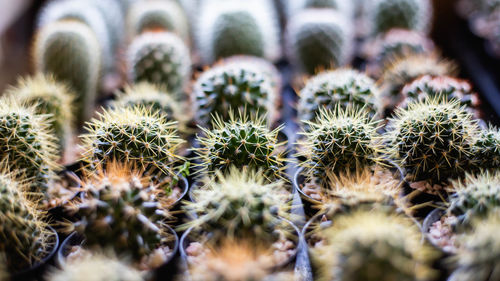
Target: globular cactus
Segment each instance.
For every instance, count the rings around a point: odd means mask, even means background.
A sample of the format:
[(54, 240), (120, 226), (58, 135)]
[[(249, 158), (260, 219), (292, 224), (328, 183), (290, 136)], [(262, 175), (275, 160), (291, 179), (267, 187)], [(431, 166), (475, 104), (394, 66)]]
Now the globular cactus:
[(46, 114), (51, 114), (50, 127), (58, 139), (61, 150), (63, 153), (73, 133), (75, 126), (74, 122), (75, 117), (73, 112), (75, 95), (66, 85), (55, 80), (54, 77), (38, 74), (32, 77), (19, 79), (16, 87), (10, 87), (5, 94), (17, 99), (21, 104), (25, 104), (30, 106), (34, 106), (36, 113), (41, 115)]
[(298, 144), (302, 147), (299, 156), (303, 157), (307, 160), (298, 164), (306, 169), (305, 173), (312, 178), (318, 178), (324, 182), (328, 171), (339, 173), (353, 171), (378, 164), (382, 162), (381, 157), (384, 151), (381, 138), (377, 131), (381, 126), (380, 122), (370, 118), (366, 112), (360, 111), (350, 108), (346, 110), (339, 107), (335, 110), (320, 110), (316, 122), (307, 122), (309, 129), (301, 134), (306, 138)]
[(29, 181), (28, 191), (36, 193), (45, 193), (50, 182), (56, 178), (56, 172), (61, 168), (57, 163), (60, 154), (58, 150), (57, 139), (52, 133), (50, 116), (36, 114), (36, 108), (33, 106), (25, 106), (15, 100), (11, 97), (3, 97), (0, 101), (0, 159), (6, 163), (10, 171), (16, 172), (16, 176), (20, 179), (24, 178)]
[(411, 219), (400, 215), (392, 215), (385, 212), (372, 210), (374, 211), (360, 211), (338, 217), (333, 221), (333, 225), (320, 231), (320, 235), (324, 240), (321, 245), (311, 249), (311, 257), (313, 262), (317, 267), (317, 280), (323, 281), (342, 280), (350, 281), (361, 280), (434, 280), (435, 273), (432, 268), (432, 264), (436, 258), (436, 254), (430, 246), (422, 243), (422, 236), (420, 230)]
[[(14, 273), (28, 268), (45, 257), (51, 246), (50, 239), (50, 234), (47, 229), (47, 224), (43, 219), (43, 214), (39, 212), (34, 204), (26, 199), (26, 195), (23, 190), (27, 189), (26, 182), (15, 180), (13, 176), (14, 172), (5, 170), (0, 173), (0, 207), (2, 211), (0, 214), (0, 222), (2, 226), (0, 229), (0, 251), (5, 257), (5, 264), (7, 272)], [(2, 166), (6, 166), (7, 162), (2, 162)]]
[(475, 141), (474, 146), (474, 157), (478, 164), (477, 166), (487, 170), (496, 170), (500, 165), (500, 133), (498, 129), (491, 126), (487, 129), (482, 129), (478, 135)]
[(86, 129), (87, 133), (82, 136), (83, 145), (85, 149), (84, 160), (92, 166), (100, 164), (104, 164), (114, 160), (129, 163), (135, 163), (137, 167), (145, 170), (156, 169), (166, 175), (175, 175), (175, 165), (183, 158), (176, 154), (178, 147), (184, 142), (178, 135), (176, 129), (176, 123), (167, 121), (160, 114), (142, 106), (136, 106), (132, 107), (122, 107), (106, 110), (98, 115), (100, 117), (89, 122)]
[(204, 63), (208, 64), (212, 63), (218, 59), (236, 55), (250, 55), (265, 58), (272, 61), (278, 59), (280, 50), (279, 45), (279, 28), (277, 16), (274, 11), (271, 1), (267, 0), (259, 0), (251, 2), (245, 1), (228, 1), (212, 0), (203, 2), (200, 7), (200, 15), (196, 22), (194, 34), (198, 45), (198, 50)]
[[(409, 104), (407, 109), (400, 108), (396, 110), (395, 117), (390, 121), (389, 130), (387, 136), (392, 156), (406, 172), (409, 181), (424, 181), (437, 184), (445, 184), (449, 178), (459, 178), (474, 165), (473, 157), (473, 138), (477, 133), (477, 125), (470, 114), (460, 104), (457, 100), (448, 101), (438, 97), (419, 102)], [(442, 191), (443, 190), (433, 190), (439, 185), (433, 185), (430, 193)]]
[(148, 32), (136, 37), (129, 48), (127, 57), (130, 80), (134, 82), (147, 82), (159, 85), (166, 88), (170, 92), (174, 93), (177, 99), (182, 99), (182, 91), (190, 77), (190, 72), (191, 62), (189, 50), (181, 38), (174, 34), (169, 32), (160, 32), (156, 33)]
[(109, 37), (110, 46), (111, 50), (114, 55), (114, 58), (117, 58), (117, 54), (120, 48), (124, 42), (125, 24), (124, 19), (125, 14), (122, 10), (121, 6), (118, 0), (92, 0), (88, 3), (97, 8), (101, 15), (101, 16), (105, 23), (108, 31)]
[(143, 281), (147, 280), (145, 274), (135, 269), (123, 261), (121, 261), (114, 257), (107, 257), (110, 256), (97, 253), (93, 253), (88, 255), (84, 255), (76, 261), (66, 262), (62, 269), (54, 270), (48, 274), (45, 280), (50, 281), (96, 281), (109, 280), (132, 281)]
[(167, 1), (153, 0), (151, 1), (139, 1), (133, 4), (128, 15), (128, 28), (130, 32), (130, 39), (142, 33), (150, 31), (169, 31), (178, 34), (185, 42), (189, 42), (189, 24), (185, 12), (177, 1)]
[[(133, 166), (116, 162), (112, 162), (103, 167), (99, 167), (82, 182), (82, 187), (84, 191), (83, 197), (67, 208), (78, 219), (67, 229), (76, 231), (85, 237), (85, 247), (103, 249), (110, 248), (120, 255), (130, 255), (134, 262), (140, 262), (162, 246), (169, 238), (162, 222), (169, 217), (169, 213), (163, 208), (161, 202), (157, 199), (155, 186), (148, 177), (142, 176), (142, 171), (134, 171)], [(166, 254), (162, 258), (166, 260)]]
[(411, 83), (406, 85), (403, 89), (401, 93), (404, 99), (399, 106), (403, 107), (407, 107), (407, 104), (413, 102), (436, 96), (441, 96), (447, 98), (448, 100), (457, 99), (462, 106), (466, 106), (469, 111), (477, 117), (478, 114), (477, 109), (479, 105), (479, 99), (477, 93), (473, 92), (472, 87), (469, 82), (446, 76), (441, 76), (433, 77), (429, 75), (425, 75), (415, 80)]
[(213, 129), (202, 128), (204, 137), (197, 137), (201, 147), (194, 149), (197, 155), (196, 159), (200, 162), (199, 167), (200, 176), (211, 174), (217, 171), (224, 173), (228, 172), (232, 165), (240, 169), (247, 167), (251, 169), (263, 169), (265, 178), (272, 181), (283, 177), (286, 161), (283, 155), (285, 151), (285, 142), (279, 142), (278, 135), (282, 127), (279, 127), (273, 130), (268, 129), (263, 118), (248, 118), (241, 112), (238, 117), (231, 113), (228, 122), (217, 116), (213, 124)]
[(90, 118), (94, 111), (100, 77), (101, 58), (101, 54), (97, 40), (91, 29), (84, 24), (76, 21), (62, 21), (46, 25), (38, 33), (34, 45), (34, 55), (35, 67), (38, 72), (54, 75), (54, 78), (67, 84), (77, 95), (75, 103), (77, 111), (77, 119), (79, 125)]
[(306, 82), (305, 87), (299, 92), (298, 113), (298, 118), (302, 121), (314, 121), (322, 108), (333, 110), (339, 107), (346, 109), (350, 107), (359, 110), (363, 110), (369, 112), (370, 116), (374, 116), (380, 113), (380, 92), (374, 81), (368, 76), (353, 69), (346, 68), (319, 73)]
[(370, 23), (371, 29), (371, 33), (375, 35), (386, 32), (393, 28), (401, 28), (419, 31), (422, 32), (428, 32), (431, 26), (432, 16), (432, 3), (428, 0), (377, 0), (368, 2), (369, 7), (367, 10), (367, 19)]
[(458, 241), (459, 245), (457, 253), (449, 259), (456, 266), (454, 271), (448, 280), (453, 281), (474, 281), (500, 280), (500, 263), (497, 262), (500, 258), (500, 243), (498, 234), (500, 231), (500, 209), (485, 219), (479, 220), (475, 220), (473, 226), (473, 231), (466, 232), (458, 237)]
[(327, 69), (342, 66), (348, 63), (351, 59), (352, 54), (353, 38), (352, 22), (343, 15), (336, 11), (329, 9), (306, 9), (291, 18), (287, 28), (287, 43), (288, 55), (293, 63), (300, 67), (306, 74), (312, 74), (321, 69)]
[(224, 62), (207, 70), (200, 75), (193, 86), (192, 99), (196, 122), (203, 126), (209, 126), (211, 120), (213, 115), (218, 114), (224, 119), (228, 119), (230, 110), (245, 110), (249, 113), (253, 114), (262, 113), (267, 113), (268, 123), (271, 124), (278, 119), (277, 105), (279, 98), (279, 93), (276, 87), (276, 82), (267, 70), (263, 69), (259, 64), (240, 62), (236, 60)]

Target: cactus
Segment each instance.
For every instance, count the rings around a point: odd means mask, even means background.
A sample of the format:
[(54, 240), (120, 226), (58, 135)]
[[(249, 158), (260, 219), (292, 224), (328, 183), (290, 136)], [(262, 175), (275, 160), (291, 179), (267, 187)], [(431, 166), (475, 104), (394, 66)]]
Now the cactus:
[(85, 195), (79, 200), (69, 207), (69, 211), (78, 219), (68, 230), (74, 230), (81, 234), (85, 237), (85, 245), (90, 248), (104, 249), (111, 248), (118, 254), (126, 254), (132, 257), (134, 262), (138, 262), (163, 245), (168, 239), (167, 233), (164, 229), (163, 220), (169, 216), (168, 212), (162, 208), (162, 203), (155, 198), (156, 188), (148, 177), (142, 176), (142, 171), (134, 171), (133, 166), (116, 162), (110, 162), (104, 167), (99, 166), (94, 172), (87, 176), (82, 185)]
[(154, 33), (148, 32), (136, 37), (130, 46), (128, 52), (128, 64), (130, 80), (134, 82), (147, 82), (160, 85), (165, 88), (170, 92), (174, 93), (177, 99), (182, 99), (181, 93), (190, 77), (191, 60), (190, 59), (189, 50), (181, 38), (174, 34), (169, 32)]
[(474, 148), (475, 148), (474, 157), (478, 164), (478, 167), (489, 170), (496, 170), (500, 165), (500, 132), (494, 127), (491, 126), (487, 129), (482, 129), (480, 133), (477, 137), (475, 141)]
[(224, 173), (228, 172), (232, 165), (240, 169), (246, 167), (254, 169), (262, 168), (265, 172), (264, 175), (267, 180), (272, 181), (283, 177), (286, 161), (283, 157), (285, 146), (285, 142), (278, 142), (278, 135), (282, 127), (279, 127), (271, 131), (267, 127), (262, 117), (249, 119), (245, 114), (240, 112), (238, 117), (231, 113), (228, 121), (223, 121), (222, 117), (216, 116), (212, 130), (202, 128), (204, 137), (196, 137), (200, 144), (199, 148), (194, 149), (197, 155), (196, 159), (200, 162), (200, 176), (211, 174), (217, 171)]
[(61, 269), (50, 272), (45, 280), (50, 281), (94, 281), (109, 280), (132, 281), (143, 281), (147, 280), (143, 273), (131, 267), (126, 263), (114, 257), (108, 257), (102, 254), (96, 253), (91, 253), (93, 254), (85, 255), (77, 260), (65, 264)]
[(60, 168), (57, 162), (59, 155), (56, 138), (52, 133), (50, 126), (51, 120), (48, 115), (40, 115), (36, 114), (35, 106), (25, 106), (15, 100), (11, 97), (3, 97), (0, 101), (0, 160), (5, 162), (9, 167), (9, 170), (17, 173), (18, 179), (26, 178), (29, 182), (29, 191), (36, 193), (45, 193), (49, 183), (56, 178), (56, 173)]
[(251, 55), (265, 58), (272, 61), (276, 60), (279, 56), (279, 28), (277, 16), (274, 12), (271, 1), (267, 0), (258, 0), (253, 2), (243, 1), (205, 1), (201, 4), (200, 11), (200, 15), (196, 24), (195, 35), (201, 57), (205, 64), (210, 64), (218, 59), (228, 57), (234, 55)]
[(357, 5), (352, 2), (354, 1), (338, 0), (305, 0), (303, 5), (305, 9), (312, 8), (327, 8), (334, 9), (342, 13), (347, 15), (354, 16), (355, 9), (355, 5)]
[(276, 81), (258, 64), (240, 62), (233, 60), (234, 61), (224, 62), (211, 68), (198, 77), (193, 87), (192, 97), (193, 103), (193, 110), (197, 123), (203, 126), (209, 126), (211, 120), (213, 115), (218, 114), (224, 119), (228, 119), (230, 110), (245, 110), (249, 113), (253, 114), (262, 113), (267, 113), (268, 119), (268, 123), (271, 124), (277, 119), (277, 104), (279, 97), (279, 93), (276, 87)]
[(352, 25), (350, 21), (338, 12), (330, 9), (306, 9), (291, 18), (288, 27), (287, 39), (288, 49), (288, 55), (293, 63), (299, 66), (302, 70), (308, 74), (313, 74), (320, 69), (342, 66), (350, 62), (353, 42), (353, 36)]
[[(395, 116), (391, 121), (387, 137), (390, 143), (392, 157), (397, 160), (401, 168), (405, 170), (410, 181), (425, 181), (438, 184), (445, 183), (450, 178), (459, 178), (474, 165), (472, 157), (473, 151), (473, 138), (477, 133), (477, 125), (471, 116), (457, 100), (447, 101), (439, 97), (435, 97), (419, 102), (409, 104), (407, 109), (401, 109), (396, 110)], [(432, 190), (429, 192), (437, 192), (441, 190)]]
[(368, 13), (367, 17), (372, 27), (372, 34), (375, 35), (386, 32), (393, 28), (401, 28), (419, 31), (422, 32), (428, 32), (431, 26), (432, 16), (432, 3), (428, 0), (376, 0), (374, 1), (370, 1), (370, 7), (367, 9)]
[[(12, 273), (28, 268), (45, 257), (50, 246), (50, 234), (47, 229), (47, 224), (43, 219), (43, 214), (39, 212), (34, 204), (26, 199), (26, 195), (23, 190), (27, 189), (26, 182), (15, 180), (11, 171), (2, 171), (0, 174), (0, 210), (0, 223), (2, 226), (0, 229), (0, 251), (5, 257), (5, 262), (6, 270)], [(2, 166), (5, 166), (6, 162), (2, 162)]]
[(312, 248), (312, 263), (317, 264), (318, 272), (318, 281), (343, 280), (434, 280), (434, 272), (431, 267), (436, 255), (432, 248), (426, 244), (422, 244), (422, 236), (420, 230), (411, 219), (400, 215), (393, 215), (378, 211), (360, 211), (347, 215), (340, 216), (334, 220), (332, 226), (321, 230), (320, 235), (324, 238), (323, 246)]
[(90, 118), (93, 112), (99, 83), (101, 54), (99, 50), (98, 43), (93, 32), (84, 24), (74, 21), (62, 21), (47, 25), (38, 32), (34, 45), (34, 53), (35, 67), (38, 72), (53, 74), (56, 80), (66, 82), (77, 95), (75, 105), (77, 109), (77, 120), (79, 125)]
[(116, 59), (119, 49), (124, 41), (125, 25), (124, 18), (124, 14), (121, 8), (121, 6), (118, 0), (91, 0), (90, 3), (98, 9), (100, 13), (103, 20), (105, 21), (109, 36), (110, 43), (110, 47)]
[(178, 34), (185, 42), (189, 42), (189, 24), (185, 13), (180, 4), (175, 1), (164, 1), (154, 0), (152, 1), (138, 1), (132, 5), (128, 18), (128, 24), (130, 32), (130, 38), (132, 38), (139, 34), (149, 31), (169, 31)]
[(298, 104), (298, 116), (301, 121), (314, 121), (322, 108), (333, 110), (339, 107), (344, 109), (348, 108), (363, 109), (369, 112), (370, 116), (374, 116), (381, 111), (379, 101), (380, 97), (380, 93), (374, 81), (364, 74), (352, 69), (339, 69), (337, 70), (329, 71), (318, 74), (307, 81), (306, 85), (300, 92), (300, 98)]
[(52, 118), (50, 124), (51, 129), (57, 137), (62, 151), (64, 151), (68, 142), (72, 136), (74, 129), (74, 120), (73, 105), (75, 94), (69, 90), (66, 85), (58, 82), (51, 76), (46, 76), (42, 74), (38, 74), (35, 76), (24, 79), (19, 79), (16, 87), (10, 87), (5, 94), (17, 99), (20, 103), (35, 107), (36, 113), (41, 115), (46, 114), (52, 114)]
[(131, 107), (110, 109), (100, 113), (98, 119), (93, 119), (88, 125), (86, 129), (88, 133), (82, 136), (85, 151), (84, 160), (92, 166), (96, 166), (97, 163), (105, 164), (111, 160), (116, 160), (134, 163), (140, 168), (146, 170), (156, 169), (166, 175), (175, 175), (175, 165), (183, 158), (175, 154), (177, 149), (184, 141), (177, 136), (176, 122), (168, 122), (157, 112), (153, 112), (149, 109), (139, 106)]

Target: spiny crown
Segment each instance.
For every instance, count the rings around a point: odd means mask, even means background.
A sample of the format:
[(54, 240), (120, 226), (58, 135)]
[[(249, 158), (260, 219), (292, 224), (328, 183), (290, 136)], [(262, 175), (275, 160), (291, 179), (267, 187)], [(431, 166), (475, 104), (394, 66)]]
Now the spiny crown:
[(380, 107), (379, 103), (380, 93), (374, 81), (366, 75), (353, 69), (345, 68), (321, 73), (311, 78), (300, 92), (300, 96), (298, 108), (298, 115), (301, 121), (313, 121), (319, 113), (320, 108), (335, 109), (339, 106), (345, 109), (351, 107), (359, 110), (363, 109), (369, 112), (372, 117), (379, 112)]
[(480, 133), (477, 137), (475, 141), (474, 148), (475, 148), (474, 157), (478, 162), (478, 166), (484, 169), (497, 169), (500, 164), (500, 131), (496, 128), (490, 125), (489, 129), (482, 129)]
[(430, 247), (422, 243), (422, 237), (420, 231), (413, 221), (408, 218), (398, 215), (390, 215), (385, 212), (371, 211), (361, 211), (336, 218), (331, 227), (324, 229), (320, 235), (324, 237), (326, 245), (313, 249), (313, 259), (319, 266), (319, 280), (323, 281), (338, 280), (427, 280), (432, 279), (432, 273), (431, 265), (434, 254)]
[(370, 2), (370, 7), (368, 8), (370, 17), (373, 23), (373, 29), (372, 33), (375, 34), (386, 32), (393, 28), (402, 28), (426, 32), (430, 26), (430, 21), (432, 17), (432, 5), (429, 0), (377, 0)]
[(306, 168), (306, 173), (311, 177), (317, 177), (324, 178), (327, 171), (332, 171), (338, 173), (345, 171), (351, 171), (374, 165), (381, 162), (381, 156), (383, 152), (383, 148), (381, 142), (381, 137), (377, 132), (381, 125), (380, 122), (369, 117), (367, 112), (362, 109), (358, 110), (351, 108), (344, 110), (338, 105), (335, 110), (320, 109), (316, 122), (305, 122), (310, 129), (302, 134), (307, 138), (299, 144), (305, 149), (298, 154), (308, 159), (300, 165)]
[(284, 215), (288, 207), (286, 202), (290, 195), (286, 189), (283, 181), (267, 182), (263, 172), (249, 169), (239, 169), (233, 166), (225, 176), (218, 171), (215, 178), (206, 178), (206, 184), (201, 188), (194, 191), (195, 202), (185, 202), (185, 209), (189, 212), (195, 213), (198, 217), (185, 225), (184, 227), (199, 226), (218, 235), (233, 237), (253, 237), (262, 241), (273, 242), (270, 229), (280, 223), (277, 215)]
[(224, 59), (222, 62), (225, 64), (232, 64), (245, 65), (249, 67), (253, 67), (264, 75), (268, 78), (271, 85), (275, 90), (276, 94), (280, 92), (282, 82), (281, 79), (281, 75), (278, 69), (272, 63), (267, 60), (263, 58), (253, 56), (243, 55), (236, 55)]
[(61, 168), (57, 163), (58, 155), (57, 141), (50, 127), (52, 120), (51, 115), (44, 115), (36, 114), (35, 106), (26, 106), (10, 97), (5, 97), (0, 100), (0, 156), (1, 160), (8, 164), (11, 171), (22, 171), (16, 175), (26, 178), (30, 181), (30, 191), (42, 193), (46, 191), (47, 186), (49, 182), (56, 177), (55, 172)]
[(398, 108), (391, 122), (388, 136), (390, 143), (393, 157), (406, 172), (411, 181), (431, 181), (435, 183), (444, 183), (450, 178), (462, 177), (472, 164), (473, 143), (472, 137), (477, 134), (477, 126), (476, 121), (472, 120), (471, 115), (461, 106), (457, 100), (447, 101), (439, 96), (419, 102), (410, 104), (407, 109)]
[(278, 135), (283, 126), (281, 126), (273, 130), (269, 130), (264, 120), (265, 116), (259, 117), (247, 117), (246, 113), (240, 112), (238, 118), (230, 111), (229, 121), (224, 122), (222, 116), (216, 116), (211, 130), (205, 128), (201, 128), (205, 137), (196, 137), (200, 144), (200, 148), (194, 149), (198, 160), (200, 160), (201, 175), (204, 175), (219, 171), (226, 173), (232, 165), (238, 168), (248, 167), (255, 169), (262, 168), (265, 172), (266, 179), (271, 180), (283, 178), (283, 172), (285, 168), (286, 160), (283, 155), (285, 151), (285, 142), (279, 142)]
[(82, 136), (85, 150), (86, 149), (84, 160), (90, 164), (95, 165), (101, 163), (105, 165), (108, 160), (117, 160), (125, 162), (132, 162), (136, 163), (138, 167), (147, 170), (155, 168), (167, 175), (175, 175), (174, 166), (183, 158), (175, 153), (177, 149), (184, 141), (178, 135), (176, 129), (176, 122), (168, 122), (158, 112), (154, 112), (142, 106), (135, 106), (133, 107), (123, 107), (105, 110), (95, 119), (88, 123), (86, 129), (88, 133)]

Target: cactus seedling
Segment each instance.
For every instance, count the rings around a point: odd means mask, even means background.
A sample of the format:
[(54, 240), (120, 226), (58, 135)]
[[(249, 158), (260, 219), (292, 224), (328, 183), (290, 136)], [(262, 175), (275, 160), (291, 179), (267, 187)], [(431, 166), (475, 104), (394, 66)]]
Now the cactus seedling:
[(231, 166), (235, 166), (239, 169), (246, 167), (253, 169), (263, 169), (265, 178), (270, 181), (277, 179), (282, 178), (286, 160), (283, 157), (285, 143), (278, 141), (278, 135), (282, 127), (279, 127), (271, 131), (265, 124), (263, 117), (255, 118), (248, 118), (245, 114), (240, 112), (238, 117), (231, 113), (229, 120), (225, 122), (221, 117), (216, 116), (212, 130), (202, 128), (204, 136), (196, 138), (200, 143), (200, 147), (195, 150), (201, 168), (200, 175), (212, 174), (217, 171), (224, 173), (228, 172)]
[(44, 26), (38, 33), (34, 45), (35, 68), (39, 72), (53, 74), (55, 79), (67, 83), (77, 94), (75, 106), (77, 110), (77, 120), (80, 125), (90, 118), (93, 112), (99, 83), (101, 54), (96, 37), (92, 31), (85, 24), (74, 21), (60, 21)]
[(374, 81), (364, 74), (352, 69), (340, 69), (321, 73), (311, 78), (300, 92), (300, 97), (298, 107), (298, 116), (301, 121), (314, 121), (322, 108), (334, 110), (338, 107), (345, 109), (350, 107), (357, 110), (366, 110), (372, 116), (376, 115), (380, 110), (379, 100), (380, 98), (380, 93)]
[(489, 170), (496, 170), (500, 165), (500, 133), (498, 129), (491, 126), (487, 129), (482, 129), (475, 142), (474, 147), (475, 148), (474, 157), (478, 164), (478, 167)]
[(191, 63), (189, 51), (183, 40), (173, 33), (167, 32), (154, 33), (148, 32), (136, 37), (130, 46), (128, 52), (128, 64), (130, 80), (134, 82), (147, 82), (165, 87), (168, 91), (174, 93), (179, 100), (182, 98), (181, 93), (190, 76), (190, 69)]
[(105, 110), (97, 119), (93, 119), (88, 125), (86, 129), (88, 133), (82, 136), (84, 145), (86, 152), (84, 158), (85, 161), (92, 165), (100, 163), (104, 164), (112, 160), (116, 160), (124, 162), (133, 162), (140, 168), (146, 170), (157, 169), (166, 175), (175, 175), (174, 166), (183, 158), (176, 154), (176, 150), (184, 141), (180, 139), (175, 128), (176, 122), (167, 122), (158, 112), (154, 112), (150, 109), (139, 106)]

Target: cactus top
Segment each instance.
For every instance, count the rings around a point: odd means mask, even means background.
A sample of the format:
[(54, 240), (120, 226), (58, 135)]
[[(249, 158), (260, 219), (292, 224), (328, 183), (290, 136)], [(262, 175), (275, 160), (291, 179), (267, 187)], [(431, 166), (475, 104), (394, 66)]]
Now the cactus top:
[(372, 34), (376, 35), (382, 33), (386, 32), (393, 28), (401, 28), (420, 31), (425, 33), (428, 32), (431, 26), (432, 14), (432, 3), (428, 0), (374, 0), (369, 2), (367, 10), (367, 15), (372, 27)]

